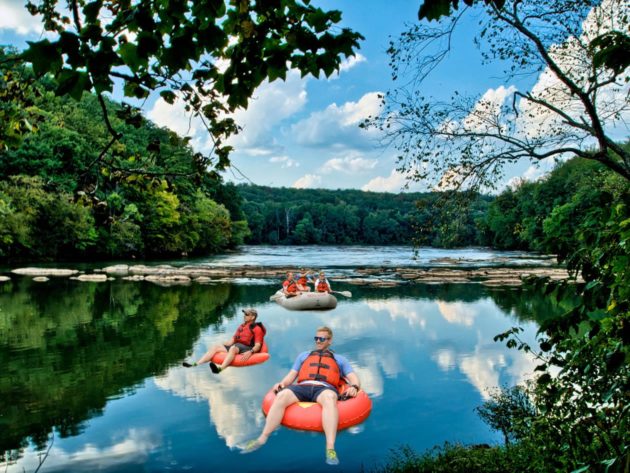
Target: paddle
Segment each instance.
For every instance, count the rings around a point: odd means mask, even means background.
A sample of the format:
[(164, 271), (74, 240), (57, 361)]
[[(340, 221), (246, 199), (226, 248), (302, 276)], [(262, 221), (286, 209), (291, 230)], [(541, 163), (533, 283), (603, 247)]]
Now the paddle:
[(331, 292), (336, 294), (340, 294), (346, 297), (350, 298), (352, 297), (352, 293), (349, 291), (331, 291)]

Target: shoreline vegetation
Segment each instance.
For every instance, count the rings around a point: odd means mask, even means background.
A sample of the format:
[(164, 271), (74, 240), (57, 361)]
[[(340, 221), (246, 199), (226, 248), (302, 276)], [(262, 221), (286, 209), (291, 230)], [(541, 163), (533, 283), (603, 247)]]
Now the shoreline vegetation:
[[(180, 267), (169, 265), (158, 265), (154, 266), (118, 264), (101, 268), (96, 268), (89, 272), (73, 269), (31, 267), (17, 268), (10, 271), (13, 276), (30, 277), (37, 282), (44, 282), (53, 277), (64, 277), (85, 282), (104, 282), (109, 280), (120, 279), (128, 281), (145, 281), (164, 286), (176, 285), (226, 283), (242, 278), (279, 280), (285, 276), (288, 271), (293, 271), (294, 267), (258, 266), (237, 266), (209, 267), (202, 265), (188, 265)], [(449, 267), (448, 263), (455, 264), (455, 260), (445, 258), (441, 262), (448, 265), (443, 267), (362, 267), (343, 269), (343, 274), (333, 276), (335, 283), (374, 287), (393, 287), (409, 283), (432, 284), (455, 283), (476, 283), (488, 286), (520, 286), (528, 276), (544, 277), (554, 280), (563, 280), (570, 276), (565, 268), (548, 266), (526, 267), (477, 265), (463, 268)], [(10, 281), (12, 276), (0, 275), (0, 282)]]

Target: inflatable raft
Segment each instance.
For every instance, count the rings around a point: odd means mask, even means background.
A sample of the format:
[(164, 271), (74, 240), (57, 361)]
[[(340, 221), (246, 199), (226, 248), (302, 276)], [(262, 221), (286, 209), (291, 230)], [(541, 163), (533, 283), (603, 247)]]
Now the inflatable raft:
[[(261, 351), (253, 354), (245, 361), (243, 361), (243, 357), (241, 354), (237, 355), (233, 361), (229, 366), (239, 367), (248, 366), (262, 363), (268, 360), (270, 356), (266, 342), (263, 340)], [(227, 352), (220, 352), (215, 354), (211, 361), (218, 365), (222, 364), (224, 360), (227, 355)]]
[[(323, 431), (322, 422), (322, 408), (318, 403), (310, 402), (298, 402), (290, 406), (286, 409), (281, 424), (287, 427), (295, 429), (313, 431)], [(345, 400), (338, 400), (337, 404), (339, 413), (338, 430), (341, 430), (363, 422), (370, 414), (372, 406), (372, 402), (365, 392), (361, 390), (356, 397)], [(266, 416), (276, 396), (272, 388), (264, 397), (262, 405), (262, 410)], [(347, 387), (344, 385), (341, 392)]]
[(316, 292), (304, 292), (292, 297), (286, 297), (282, 290), (279, 290), (271, 299), (276, 301), (277, 303), (286, 308), (292, 310), (323, 310), (334, 309), (337, 305), (337, 300), (332, 294)]

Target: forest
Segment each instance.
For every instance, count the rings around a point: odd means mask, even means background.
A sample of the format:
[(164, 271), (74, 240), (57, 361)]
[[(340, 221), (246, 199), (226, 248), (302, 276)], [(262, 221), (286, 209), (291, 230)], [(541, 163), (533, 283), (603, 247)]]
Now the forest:
[[(5, 146), (0, 152), (0, 259), (5, 261), (28, 260), (83, 260), (99, 258), (152, 257), (176, 256), (214, 253), (241, 243), (247, 229), (234, 205), (233, 186), (224, 185), (220, 176), (205, 169), (206, 163), (196, 154), (183, 138), (140, 117), (131, 125), (118, 118), (124, 111), (122, 105), (105, 99), (106, 106), (112, 111), (111, 123), (123, 130), (120, 141), (113, 146), (113, 157), (102, 163), (102, 150), (107, 149), (108, 133), (96, 94), (86, 94), (78, 101), (69, 96), (56, 96), (54, 81), (48, 77), (35, 80), (31, 69), (22, 66), (13, 68), (3, 65), (2, 74), (29, 84), (28, 111), (34, 130), (11, 146)], [(10, 142), (11, 134), (7, 133), (6, 141)]]

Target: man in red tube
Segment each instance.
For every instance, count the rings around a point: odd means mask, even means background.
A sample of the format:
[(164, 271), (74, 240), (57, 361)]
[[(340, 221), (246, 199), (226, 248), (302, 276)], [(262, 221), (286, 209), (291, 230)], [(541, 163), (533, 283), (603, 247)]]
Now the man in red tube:
[[(316, 402), (322, 406), (322, 422), (326, 440), (326, 463), (330, 465), (338, 465), (339, 461), (335, 449), (335, 443), (339, 416), (338, 412), (337, 403), (339, 396), (337, 386), (342, 378), (346, 379), (351, 386), (343, 394), (354, 398), (360, 390), (360, 380), (345, 357), (332, 352), (331, 348), (333, 333), (330, 328), (325, 326), (317, 329), (315, 336), (315, 350), (302, 352), (296, 359), (292, 368), (282, 380), (274, 385), (274, 390), (278, 393), (268, 413), (263, 431), (258, 438), (249, 442), (241, 453), (249, 453), (256, 450), (266, 443), (272, 432), (280, 425), (286, 409), (291, 405), (298, 402)], [(297, 385), (292, 383), (297, 379)]]

